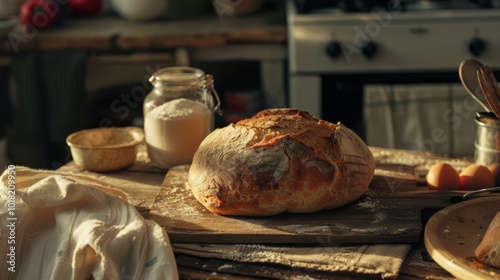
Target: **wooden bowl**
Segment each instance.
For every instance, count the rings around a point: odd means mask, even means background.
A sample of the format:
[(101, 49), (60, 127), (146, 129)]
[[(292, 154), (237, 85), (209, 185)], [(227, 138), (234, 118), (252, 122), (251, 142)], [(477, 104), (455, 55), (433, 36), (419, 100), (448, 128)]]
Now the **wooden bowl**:
[(67, 137), (66, 142), (70, 149), (75, 164), (81, 168), (91, 171), (104, 172), (117, 170), (125, 168), (133, 164), (136, 158), (136, 148), (144, 139), (144, 135), (142, 129), (137, 127), (109, 127), (105, 128), (99, 128), (82, 130), (73, 133)]

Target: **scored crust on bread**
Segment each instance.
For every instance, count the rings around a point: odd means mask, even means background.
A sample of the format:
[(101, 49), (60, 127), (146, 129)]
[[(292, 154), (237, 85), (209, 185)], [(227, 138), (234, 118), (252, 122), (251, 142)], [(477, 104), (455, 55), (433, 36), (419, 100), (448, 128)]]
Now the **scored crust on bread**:
[(259, 112), (252, 117), (213, 131), (200, 145), (194, 156), (189, 172), (188, 183), (195, 198), (210, 211), (222, 215), (258, 216), (275, 215), (283, 212), (308, 213), (326, 209), (332, 209), (348, 204), (363, 195), (374, 175), (374, 161), (373, 156), (367, 145), (351, 130), (339, 123), (335, 124), (320, 120), (301, 110), (289, 109), (270, 109)]
[(486, 264), (500, 268), (500, 210), (492, 220), (485, 233), (485, 234), (477, 248), (475, 250), (475, 255), (478, 260)]

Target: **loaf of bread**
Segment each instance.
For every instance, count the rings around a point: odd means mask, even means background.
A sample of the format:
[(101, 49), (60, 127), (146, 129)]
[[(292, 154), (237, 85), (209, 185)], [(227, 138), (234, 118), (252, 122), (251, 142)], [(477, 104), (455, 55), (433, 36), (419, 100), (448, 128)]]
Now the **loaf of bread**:
[(500, 212), (498, 212), (493, 219), (487, 229), (484, 236), (475, 251), (475, 255), (478, 260), (486, 264), (500, 268)]
[(320, 120), (301, 110), (287, 109), (267, 109), (252, 117), (213, 131), (200, 145), (194, 156), (189, 172), (188, 184), (195, 198), (209, 210), (216, 214), (246, 216), (265, 216), (278, 214), (284, 212), (307, 213), (340, 207), (357, 199), (365, 193), (374, 175), (374, 161), (371, 151), (358, 135), (340, 123), (335, 124)]

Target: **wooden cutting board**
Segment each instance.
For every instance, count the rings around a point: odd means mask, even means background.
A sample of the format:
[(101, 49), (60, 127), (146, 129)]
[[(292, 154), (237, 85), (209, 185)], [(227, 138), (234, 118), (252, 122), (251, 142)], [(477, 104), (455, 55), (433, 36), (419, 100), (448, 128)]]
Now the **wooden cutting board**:
[(418, 186), (413, 168), (403, 165), (388, 164), (377, 166), (374, 178), (367, 193), (355, 202), (337, 209), (321, 211), (309, 214), (296, 214), (288, 213), (267, 217), (233, 217), (216, 215), (205, 209), (194, 197), (186, 185), (189, 165), (173, 167), (167, 174), (157, 198), (148, 216), (166, 229), (172, 242), (242, 243), (313, 243), (317, 244), (348, 243), (413, 243), (421, 240), (423, 229), (421, 214), (422, 209), (429, 208), (439, 209), (451, 205), (450, 198), (460, 195), (460, 193), (431, 191), (425, 186)]

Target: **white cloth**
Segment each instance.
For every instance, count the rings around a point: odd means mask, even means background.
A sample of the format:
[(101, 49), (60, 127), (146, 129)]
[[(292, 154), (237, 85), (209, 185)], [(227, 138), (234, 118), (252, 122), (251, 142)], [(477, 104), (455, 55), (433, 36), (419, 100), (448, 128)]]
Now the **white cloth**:
[[(1, 262), (0, 279), (55, 279), (178, 279), (176, 264), (171, 245), (167, 233), (157, 224), (143, 218), (128, 201), (124, 193), (95, 180), (75, 175), (46, 171), (34, 170), (22, 167), (17, 167), (10, 169), (6, 169), (0, 178), (0, 258)], [(11, 261), (11, 246), (15, 246), (15, 268)], [(15, 186), (15, 204), (12, 203), (12, 191)], [(9, 170), (14, 170), (13, 176), (9, 177)], [(16, 231), (12, 231), (12, 222)]]

